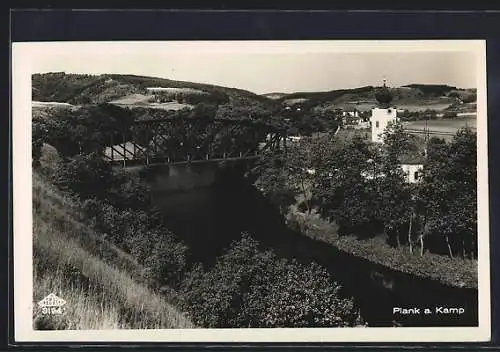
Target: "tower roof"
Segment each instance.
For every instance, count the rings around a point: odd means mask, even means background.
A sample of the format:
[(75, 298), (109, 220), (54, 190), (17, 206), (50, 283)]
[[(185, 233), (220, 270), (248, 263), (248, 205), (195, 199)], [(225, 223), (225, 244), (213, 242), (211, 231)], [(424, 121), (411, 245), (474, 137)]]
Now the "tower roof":
[(382, 87), (376, 89), (375, 93), (375, 97), (382, 108), (385, 108), (389, 107), (391, 102), (392, 102), (393, 96), (392, 94), (387, 87), (385, 79)]

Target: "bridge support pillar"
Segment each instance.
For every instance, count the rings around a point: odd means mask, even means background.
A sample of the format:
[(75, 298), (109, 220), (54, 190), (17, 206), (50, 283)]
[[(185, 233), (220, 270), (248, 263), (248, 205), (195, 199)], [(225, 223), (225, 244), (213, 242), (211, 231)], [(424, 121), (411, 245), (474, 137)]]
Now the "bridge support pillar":
[(150, 168), (147, 176), (152, 192), (180, 192), (192, 190), (198, 188), (209, 187), (215, 183), (217, 174), (217, 165), (214, 163), (198, 163), (194, 164), (166, 165), (155, 166)]

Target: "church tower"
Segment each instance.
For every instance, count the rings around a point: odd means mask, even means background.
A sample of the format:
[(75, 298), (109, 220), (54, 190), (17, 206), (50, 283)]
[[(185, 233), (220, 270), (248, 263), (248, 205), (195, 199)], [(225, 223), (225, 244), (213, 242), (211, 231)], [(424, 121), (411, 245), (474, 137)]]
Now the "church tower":
[(376, 90), (375, 95), (378, 103), (378, 107), (372, 109), (371, 124), (371, 136), (372, 142), (381, 143), (383, 142), (383, 134), (388, 125), (396, 121), (397, 119), (396, 109), (392, 108), (390, 104), (393, 98), (393, 97), (386, 85), (386, 80), (384, 79), (383, 87)]

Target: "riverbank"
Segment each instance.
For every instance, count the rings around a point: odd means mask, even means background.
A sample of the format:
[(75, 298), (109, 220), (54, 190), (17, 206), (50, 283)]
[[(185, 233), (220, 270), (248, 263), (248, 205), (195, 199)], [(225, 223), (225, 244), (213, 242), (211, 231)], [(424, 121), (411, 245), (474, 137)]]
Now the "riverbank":
[(342, 251), (401, 272), (433, 280), (452, 287), (477, 289), (478, 283), (477, 260), (461, 259), (455, 259), (426, 252), (421, 256), (417, 247), (411, 254), (406, 248), (402, 249), (394, 248), (388, 245), (383, 238), (375, 238), (363, 240), (359, 240), (352, 236), (340, 236), (336, 224), (324, 220), (316, 213), (307, 214), (299, 211), (297, 205), (292, 205), (287, 216), (288, 222), (298, 227), (298, 230), (306, 236), (326, 243)]

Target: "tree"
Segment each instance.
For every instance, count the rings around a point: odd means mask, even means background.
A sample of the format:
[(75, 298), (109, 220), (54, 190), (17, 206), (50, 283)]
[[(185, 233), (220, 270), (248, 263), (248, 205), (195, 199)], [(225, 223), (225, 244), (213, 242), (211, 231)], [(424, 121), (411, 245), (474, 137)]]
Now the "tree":
[(149, 185), (142, 179), (140, 175), (121, 170), (122, 171), (115, 172), (113, 176), (114, 180), (108, 191), (107, 198), (117, 207), (121, 209), (144, 209), (149, 207), (151, 203), (151, 191)]
[(314, 190), (314, 197), (319, 207), (320, 213), (328, 219), (337, 221), (342, 230), (356, 232), (361, 235), (366, 235), (365, 230), (376, 231), (377, 225), (376, 211), (377, 207), (374, 187), (378, 173), (374, 168), (374, 164), (370, 162), (374, 158), (374, 153), (367, 142), (360, 137), (356, 136), (351, 140), (337, 146), (335, 153), (328, 153), (325, 157), (323, 164), (316, 169), (316, 180)]
[(323, 268), (314, 263), (300, 265), (297, 261), (280, 258), (272, 251), (261, 249), (259, 243), (248, 234), (243, 234), (241, 240), (232, 244), (229, 250), (219, 258), (213, 268), (205, 273), (199, 266), (189, 275), (182, 286), (183, 306), (191, 312), (191, 317), (198, 325), (209, 328), (240, 327), (244, 328), (299, 327), (327, 327), (354, 326), (362, 323), (352, 298), (340, 296), (340, 287)]
[(476, 152), (477, 140), (477, 135), (468, 128), (464, 128), (459, 130), (450, 143), (449, 152), (449, 156), (450, 172), (453, 176), (453, 182), (456, 195), (453, 200), (450, 207), (450, 213), (454, 215), (454, 224), (455, 230), (460, 236), (462, 251), (462, 256), (466, 257), (466, 241), (470, 243), (469, 252), (470, 257), (474, 256), (477, 239), (477, 156)]
[(61, 164), (56, 171), (54, 177), (54, 183), (63, 190), (77, 194), (80, 198), (85, 199), (94, 197), (99, 199), (103, 199), (108, 195), (108, 191), (113, 183), (112, 169), (109, 163), (105, 162), (98, 153), (92, 153), (87, 155), (78, 155), (66, 162)]
[(255, 185), (273, 204), (279, 208), (281, 213), (286, 213), (289, 206), (295, 202), (295, 196), (298, 191), (296, 184), (292, 180), (290, 169), (288, 169), (286, 162), (286, 155), (282, 152), (278, 152), (268, 151), (258, 160), (254, 168), (252, 169), (251, 174), (256, 178)]
[(469, 251), (469, 256), (473, 257), (476, 250), (477, 226), (477, 201), (476, 134), (466, 128), (458, 131), (449, 145), (443, 141), (431, 139), (428, 149), (428, 158), (424, 168), (424, 177), (421, 187), (422, 201), (425, 207), (426, 231), (428, 235), (438, 235), (443, 237), (450, 257), (455, 255), (453, 247), (460, 247), (463, 258)]
[(412, 220), (412, 209), (410, 188), (405, 181), (405, 176), (400, 166), (400, 159), (408, 150), (412, 148), (409, 135), (405, 133), (402, 125), (399, 121), (388, 126), (383, 135), (384, 147), (381, 151), (381, 165), (383, 177), (382, 176), (379, 185), (378, 194), (380, 198), (379, 205), (380, 213), (380, 219), (383, 223), (385, 232), (390, 236), (395, 236), (396, 242), (399, 248), (401, 243), (400, 239), (401, 233), (401, 229), (409, 218), (408, 227)]
[(123, 137), (130, 138), (130, 129), (134, 120), (134, 116), (130, 110), (114, 106), (110, 104), (101, 104), (93, 106), (84, 106), (75, 110), (61, 110), (46, 120), (47, 134), (47, 142), (52, 145), (64, 156), (69, 157), (79, 154), (85, 154), (99, 151), (105, 146), (110, 144), (112, 137), (115, 143), (121, 143)]
[(290, 174), (290, 182), (294, 185), (292, 189), (300, 189), (303, 200), (308, 212), (311, 213), (312, 208), (310, 202), (311, 197), (310, 192), (311, 184), (313, 180), (315, 170), (313, 168), (313, 161), (315, 150), (314, 151), (313, 139), (309, 137), (310, 138), (304, 138), (297, 142), (291, 143), (289, 144), (286, 156), (286, 160), (285, 162), (287, 170)]
[(147, 274), (148, 278), (155, 282), (157, 287), (168, 285), (175, 288), (181, 281), (184, 273), (187, 267), (187, 247), (176, 239), (170, 231), (161, 228), (157, 228), (147, 231), (142, 238), (142, 243), (138, 243), (139, 238), (133, 237), (135, 244), (132, 254), (143, 246), (142, 253), (143, 262), (147, 269)]

